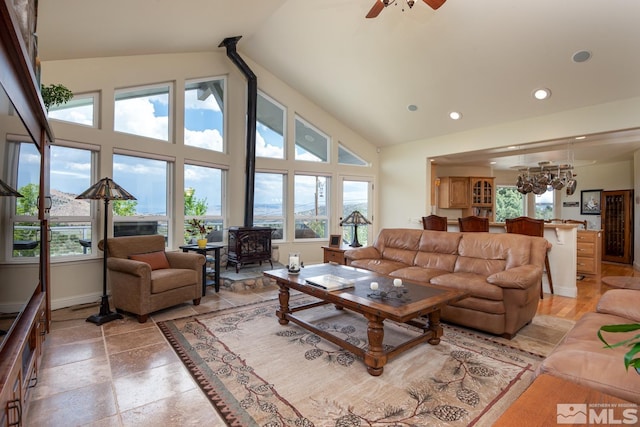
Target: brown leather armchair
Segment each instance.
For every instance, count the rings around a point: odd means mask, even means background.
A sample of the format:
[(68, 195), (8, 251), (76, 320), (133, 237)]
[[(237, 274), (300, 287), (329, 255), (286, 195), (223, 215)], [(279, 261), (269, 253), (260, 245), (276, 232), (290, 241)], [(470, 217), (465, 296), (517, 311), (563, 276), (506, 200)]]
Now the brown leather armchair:
[[(200, 304), (202, 289), (202, 270), (206, 257), (197, 253), (165, 252), (165, 238), (161, 235), (117, 237), (107, 239), (107, 256), (108, 282), (111, 292), (113, 304), (117, 311), (136, 314), (140, 323), (145, 323), (150, 313), (191, 300), (195, 306)], [(104, 249), (104, 241), (99, 241), (99, 248)]]

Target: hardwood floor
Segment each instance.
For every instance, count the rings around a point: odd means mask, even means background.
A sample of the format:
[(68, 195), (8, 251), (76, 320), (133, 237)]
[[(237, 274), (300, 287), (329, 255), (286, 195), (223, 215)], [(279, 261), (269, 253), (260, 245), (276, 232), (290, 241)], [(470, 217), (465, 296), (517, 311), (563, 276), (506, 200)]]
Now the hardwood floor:
[(578, 294), (576, 298), (572, 298), (548, 294), (544, 294), (544, 299), (540, 301), (537, 313), (560, 317), (572, 320), (578, 320), (585, 312), (595, 311), (596, 306), (599, 298), (604, 292), (613, 288), (601, 282), (601, 277), (610, 276), (633, 276), (640, 277), (640, 271), (634, 268), (630, 265), (625, 265), (609, 263), (602, 263), (601, 276), (595, 276), (585, 275), (584, 279), (577, 281)]

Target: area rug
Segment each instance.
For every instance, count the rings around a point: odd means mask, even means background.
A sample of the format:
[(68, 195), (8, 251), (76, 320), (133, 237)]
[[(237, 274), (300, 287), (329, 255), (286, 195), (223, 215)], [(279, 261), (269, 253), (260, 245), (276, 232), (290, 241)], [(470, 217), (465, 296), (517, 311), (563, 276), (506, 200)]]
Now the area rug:
[[(421, 344), (392, 359), (385, 365), (383, 375), (370, 377), (362, 360), (350, 353), (292, 323), (280, 325), (275, 315), (276, 300), (157, 323), (196, 381), (229, 426), (340, 426), (490, 426), (531, 382), (534, 369), (545, 356), (495, 341), (492, 337), (445, 324), (444, 335), (439, 345)], [(366, 345), (366, 322), (363, 316), (327, 305), (296, 313), (301, 317), (363, 349)], [(414, 328), (386, 321), (384, 346), (393, 346), (419, 332)], [(311, 301), (310, 297), (299, 295), (292, 299), (292, 306)]]

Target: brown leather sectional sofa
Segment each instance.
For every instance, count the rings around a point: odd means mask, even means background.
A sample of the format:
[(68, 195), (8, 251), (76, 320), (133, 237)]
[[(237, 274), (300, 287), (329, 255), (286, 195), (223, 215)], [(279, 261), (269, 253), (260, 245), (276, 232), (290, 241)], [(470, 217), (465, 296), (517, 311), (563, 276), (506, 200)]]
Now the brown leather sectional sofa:
[(530, 322), (535, 315), (540, 295), (541, 280), (548, 243), (545, 238), (503, 233), (473, 232), (454, 232), (408, 229), (382, 229), (373, 245), (345, 251), (345, 257), (349, 265), (416, 282), (464, 290), (470, 294), (467, 298), (447, 306), (442, 311), (442, 320), (481, 330), (511, 339), (522, 327)]
[[(597, 336), (598, 329), (604, 325), (640, 323), (640, 291), (627, 289), (614, 289), (604, 293), (598, 303), (596, 311), (585, 314), (537, 369), (536, 374), (546, 373), (586, 386), (631, 402), (640, 403), (640, 374), (634, 371), (631, 366), (627, 372), (624, 366), (624, 355), (630, 348), (626, 346), (607, 349)], [(604, 338), (611, 344), (636, 336), (637, 331), (624, 333), (603, 333)]]

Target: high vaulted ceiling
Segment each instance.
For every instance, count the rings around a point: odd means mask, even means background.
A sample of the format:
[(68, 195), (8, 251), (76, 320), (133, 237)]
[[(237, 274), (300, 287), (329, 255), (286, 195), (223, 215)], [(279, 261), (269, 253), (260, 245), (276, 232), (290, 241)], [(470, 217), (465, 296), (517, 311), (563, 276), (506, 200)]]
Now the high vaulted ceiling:
[[(38, 30), (39, 54), (42, 61), (92, 57), (202, 51), (224, 51), (217, 46), (226, 37), (242, 35), (237, 49), (287, 83), (379, 147), (403, 143), (640, 96), (640, 24), (640, 0), (449, 0), (436, 12), (419, 0), (409, 9), (403, 0), (384, 9), (376, 19), (364, 19), (374, 0), (58, 0), (39, 2)], [(605, 136), (601, 141), (627, 141), (615, 150), (602, 150), (594, 138), (589, 156), (601, 161), (607, 156), (624, 156), (640, 147), (637, 131)], [(552, 97), (545, 101), (536, 101), (531, 93), (542, 86), (551, 89)], [(571, 57), (580, 50), (588, 50), (593, 56), (584, 63), (575, 63)], [(565, 141), (550, 141), (558, 156), (565, 157)], [(454, 110), (462, 113), (462, 120), (452, 121), (447, 114)], [(506, 167), (517, 165), (517, 158), (502, 159)], [(543, 160), (553, 160), (543, 147)], [(417, 111), (409, 111), (408, 105), (417, 105)], [(498, 154), (483, 153), (484, 157)]]

